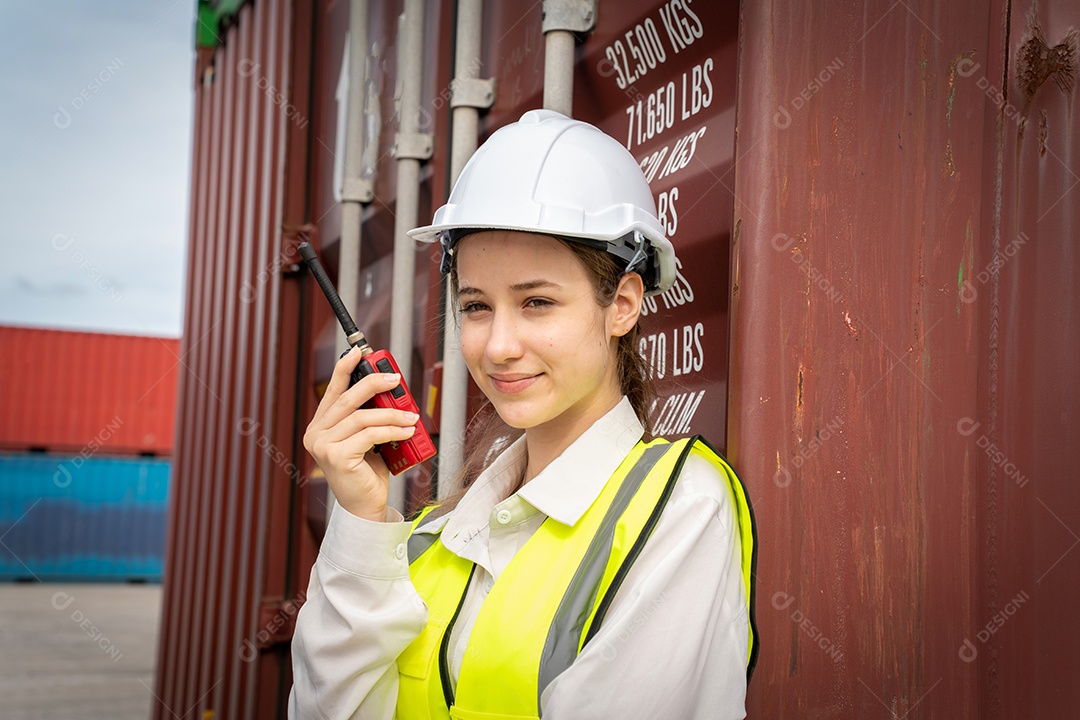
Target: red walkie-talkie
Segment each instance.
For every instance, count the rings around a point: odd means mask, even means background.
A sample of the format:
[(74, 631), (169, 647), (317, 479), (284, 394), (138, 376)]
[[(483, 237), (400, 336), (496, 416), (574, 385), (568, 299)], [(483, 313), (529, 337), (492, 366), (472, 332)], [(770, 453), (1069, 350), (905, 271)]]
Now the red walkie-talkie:
[[(365, 376), (376, 372), (402, 374), (391, 353), (385, 350), (374, 351), (367, 342), (363, 333), (359, 331), (322, 266), (312, 246), (304, 241), (297, 249), (326, 296), (346, 335), (350, 346), (360, 348), (363, 357), (351, 376), (350, 387), (361, 380)], [(374, 450), (380, 454), (392, 474), (396, 475), (436, 455), (436, 448), (425, 426), (418, 419), (414, 435), (408, 439), (375, 446)], [(419, 409), (408, 388), (403, 375), (399, 386), (376, 395), (364, 406), (410, 411), (419, 415)]]

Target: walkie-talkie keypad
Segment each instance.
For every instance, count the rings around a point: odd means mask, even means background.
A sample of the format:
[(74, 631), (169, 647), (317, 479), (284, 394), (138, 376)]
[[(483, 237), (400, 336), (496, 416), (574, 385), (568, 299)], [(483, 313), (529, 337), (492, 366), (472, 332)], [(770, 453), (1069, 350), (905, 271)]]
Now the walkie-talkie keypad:
[[(393, 365), (385, 358), (377, 361), (376, 366), (380, 372), (389, 374), (394, 373)], [(405, 392), (404, 388), (400, 385), (390, 390), (393, 397), (398, 398), (404, 396)]]
[[(353, 371), (350, 377), (350, 386), (356, 384), (363, 378), (375, 372), (375, 371), (371, 364), (366, 360), (362, 360)], [(343, 357), (348, 351), (341, 356)]]

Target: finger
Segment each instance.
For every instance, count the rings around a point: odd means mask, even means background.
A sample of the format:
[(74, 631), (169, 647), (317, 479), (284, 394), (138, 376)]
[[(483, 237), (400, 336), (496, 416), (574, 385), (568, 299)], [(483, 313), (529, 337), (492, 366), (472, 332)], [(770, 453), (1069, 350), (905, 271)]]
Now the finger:
[(400, 374), (390, 374), (374, 373), (364, 377), (357, 383), (339, 395), (337, 399), (326, 411), (321, 420), (321, 426), (326, 428), (333, 427), (345, 417), (361, 407), (379, 393), (388, 391), (401, 384)]
[(335, 363), (331, 378), (312, 420), (313, 424), (320, 420), (324, 414), (338, 399), (342, 393), (349, 389), (349, 385), (352, 373), (363, 357), (361, 352), (357, 347), (353, 347)]
[(393, 425), (367, 427), (360, 431), (334, 444), (338, 446), (339, 451), (346, 457), (363, 458), (377, 445), (381, 445), (392, 442), (400, 442), (408, 439), (414, 435), (416, 430), (415, 426), (402, 427)]
[(413, 427), (419, 422), (419, 414), (393, 409), (369, 408), (360, 408), (345, 417), (332, 427), (325, 430), (325, 439), (330, 442), (337, 442), (349, 437), (369, 427), (387, 426), (400, 427)]

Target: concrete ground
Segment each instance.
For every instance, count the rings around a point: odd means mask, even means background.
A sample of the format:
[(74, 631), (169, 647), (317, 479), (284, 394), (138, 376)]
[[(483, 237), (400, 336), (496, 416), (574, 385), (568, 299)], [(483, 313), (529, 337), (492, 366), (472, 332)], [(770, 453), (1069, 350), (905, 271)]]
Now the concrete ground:
[(150, 716), (161, 599), (161, 585), (95, 584), (0, 584), (0, 715), (6, 720), (50, 719), (109, 720), (147, 720)]

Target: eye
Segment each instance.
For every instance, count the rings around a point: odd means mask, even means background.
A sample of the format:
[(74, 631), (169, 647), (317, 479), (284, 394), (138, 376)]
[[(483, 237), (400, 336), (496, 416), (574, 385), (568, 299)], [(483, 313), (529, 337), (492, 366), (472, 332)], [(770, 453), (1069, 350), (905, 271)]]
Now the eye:
[(461, 312), (464, 314), (475, 314), (489, 309), (484, 303), (474, 301), (467, 303), (461, 307)]
[(525, 302), (525, 306), (529, 308), (541, 308), (554, 305), (554, 302), (546, 298), (534, 297), (535, 298), (530, 298)]

